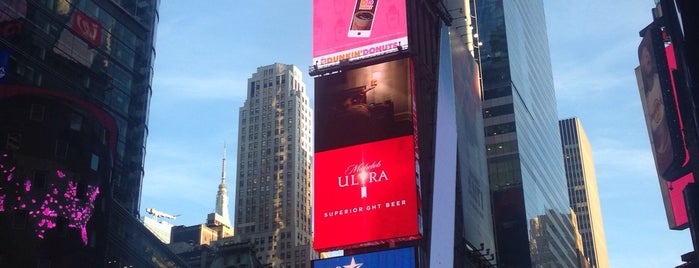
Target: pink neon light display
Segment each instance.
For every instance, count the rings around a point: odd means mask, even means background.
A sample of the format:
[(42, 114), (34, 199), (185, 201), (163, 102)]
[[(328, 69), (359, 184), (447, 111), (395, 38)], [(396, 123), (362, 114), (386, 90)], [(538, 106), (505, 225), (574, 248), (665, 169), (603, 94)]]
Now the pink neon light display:
[(47, 230), (57, 227), (57, 221), (59, 217), (67, 219), (67, 227), (79, 229), (83, 243), (87, 246), (88, 240), (86, 227), (94, 209), (94, 203), (100, 191), (98, 186), (88, 184), (84, 193), (78, 193), (78, 184), (71, 180), (62, 180), (70, 176), (60, 170), (56, 170), (56, 176), (52, 183), (48, 183), (44, 189), (36, 186), (32, 187), (32, 182), (28, 179), (21, 183), (13, 177), (14, 167), (7, 167), (6, 163), (8, 155), (4, 153), (0, 159), (0, 170), (5, 178), (7, 183), (0, 184), (0, 212), (22, 210), (27, 211), (30, 218), (29, 222), (34, 225), (34, 230), (38, 238), (43, 239)]

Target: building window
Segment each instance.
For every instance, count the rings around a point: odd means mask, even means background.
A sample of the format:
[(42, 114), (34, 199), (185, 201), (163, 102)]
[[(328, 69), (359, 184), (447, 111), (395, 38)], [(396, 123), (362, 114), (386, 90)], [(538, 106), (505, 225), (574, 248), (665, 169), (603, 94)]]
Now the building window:
[(7, 137), (6, 144), (6, 148), (9, 150), (19, 150), (20, 148), (22, 138), (22, 134), (18, 132), (10, 132)]
[(492, 117), (509, 114), (513, 114), (514, 113), (514, 109), (512, 104), (511, 103), (509, 104), (503, 105), (486, 108), (484, 108), (483, 115), (486, 118)]
[(489, 126), (485, 128), (485, 135), (488, 136), (493, 136), (506, 133), (515, 132), (516, 130), (515, 124), (514, 122), (510, 122), (510, 123), (499, 124), (497, 125)]
[(75, 113), (71, 113), (70, 118), (70, 127), (72, 130), (79, 131), (81, 130), (82, 123), (82, 119), (83, 119), (81, 115)]
[(35, 121), (39, 122), (43, 121), (45, 110), (45, 106), (40, 104), (32, 104), (30, 110), (30, 114), (29, 119)]
[(91, 158), (91, 162), (90, 166), (93, 171), (97, 171), (99, 166), (99, 156), (93, 153)]
[(59, 158), (66, 159), (68, 154), (68, 143), (64, 141), (57, 140), (55, 146), (55, 156)]

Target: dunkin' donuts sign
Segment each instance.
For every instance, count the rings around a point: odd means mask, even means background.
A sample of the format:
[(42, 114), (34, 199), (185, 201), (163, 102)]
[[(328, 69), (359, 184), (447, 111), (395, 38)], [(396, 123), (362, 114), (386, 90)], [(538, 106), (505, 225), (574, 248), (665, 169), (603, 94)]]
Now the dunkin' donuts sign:
[(408, 49), (406, 6), (405, 0), (313, 0), (313, 65), (319, 69), (336, 65), (343, 61), (353, 61), (377, 56)]

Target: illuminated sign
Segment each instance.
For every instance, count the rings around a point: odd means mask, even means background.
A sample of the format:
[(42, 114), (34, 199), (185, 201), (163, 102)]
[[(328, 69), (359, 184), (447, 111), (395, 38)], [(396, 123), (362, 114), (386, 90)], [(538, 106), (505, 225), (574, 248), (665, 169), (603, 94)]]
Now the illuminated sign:
[[(95, 205), (95, 201), (100, 191), (98, 185), (87, 185), (85, 191), (78, 191), (78, 184), (73, 181), (74, 174), (69, 176), (61, 170), (56, 170), (54, 174), (48, 177), (52, 182), (47, 186), (32, 187), (32, 179), (14, 175), (15, 167), (7, 159), (9, 155), (5, 153), (0, 153), (0, 190), (0, 213), (7, 211), (16, 211), (27, 212), (22, 215), (24, 221), (33, 223), (34, 232), (38, 238), (43, 239), (48, 230), (56, 228), (60, 219), (68, 220), (67, 227), (80, 230), (82, 241), (86, 246), (88, 242), (87, 225), (92, 215)], [(44, 189), (35, 189), (47, 187)]]
[(684, 129), (677, 90), (674, 83), (673, 71), (677, 69), (673, 44), (667, 44), (663, 39), (663, 34), (657, 24), (652, 24), (643, 32), (643, 39), (638, 49), (638, 54), (640, 65), (636, 70), (636, 74), (651, 145), (658, 175), (668, 223), (671, 229), (683, 229), (688, 227), (688, 219), (683, 191), (688, 184), (694, 182), (694, 176), (689, 169), (690, 158), (685, 143)]
[(339, 64), (343, 60), (351, 61), (368, 58), (408, 49), (406, 7), (405, 0), (358, 0), (354, 1), (336, 0), (313, 0), (313, 65), (319, 69)]
[(678, 175), (678, 171), (689, 161), (687, 150), (684, 146), (684, 140), (679, 112), (677, 104), (677, 98), (670, 74), (669, 62), (666, 56), (664, 44), (656, 25), (651, 25), (647, 30), (638, 49), (638, 54), (640, 65), (636, 71), (640, 94), (649, 134), (657, 171), (665, 180), (674, 180), (687, 173), (687, 172)]
[(419, 199), (416, 187), (416, 162), (413, 135), (400, 137), (322, 152), (315, 154), (314, 193), (314, 248), (321, 251), (375, 244), (391, 240), (408, 240), (420, 237), (419, 214)]
[(6, 80), (7, 72), (8, 68), (9, 58), (12, 52), (10, 49), (2, 49), (4, 50), (0, 50), (0, 82), (4, 82)]
[(95, 46), (99, 47), (101, 43), (101, 32), (102, 30), (100, 21), (92, 18), (81, 12), (76, 10), (74, 13), (72, 18), (71, 29), (77, 33), (88, 41)]
[(351, 70), (316, 78), (314, 194), (314, 248), (321, 251), (382, 243), (388, 241), (414, 239), (421, 235), (420, 212), (417, 143), (412, 88), (412, 67), (409, 59), (403, 59)]
[(24, 21), (23, 19), (18, 19), (12, 21), (0, 22), (0, 37), (5, 38), (9, 38), (17, 35), (22, 32)]
[(688, 184), (695, 182), (694, 177), (692, 172), (672, 182), (660, 179), (661, 194), (663, 198), (668, 224), (670, 229), (680, 230), (688, 227), (688, 219), (687, 210), (683, 193), (683, 191)]
[(315, 148), (316, 152), (406, 135), (414, 134), (411, 92), (411, 64), (408, 58), (345, 71), (331, 75), (315, 78)]
[(326, 259), (314, 260), (312, 266), (314, 268), (358, 268), (362, 267), (366, 268), (375, 267), (389, 267), (412, 268), (416, 267), (415, 258), (415, 253), (413, 248), (403, 248), (399, 249), (389, 250), (354, 255), (331, 258)]

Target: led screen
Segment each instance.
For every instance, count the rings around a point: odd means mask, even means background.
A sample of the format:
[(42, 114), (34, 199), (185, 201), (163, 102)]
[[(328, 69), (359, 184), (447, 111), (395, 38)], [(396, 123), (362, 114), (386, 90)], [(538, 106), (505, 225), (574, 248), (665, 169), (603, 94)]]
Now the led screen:
[(335, 65), (345, 60), (350, 61), (372, 57), (407, 49), (408, 45), (407, 31), (406, 4), (405, 0), (313, 0), (313, 65), (318, 69)]
[(655, 25), (650, 25), (644, 33), (638, 52), (640, 64), (636, 71), (640, 94), (652, 147), (668, 222), (670, 229), (685, 229), (688, 225), (688, 219), (683, 195), (683, 191), (688, 183), (694, 182), (694, 176), (688, 169), (690, 160), (688, 151), (685, 145), (684, 129), (677, 92), (672, 71), (677, 69), (673, 45), (663, 41), (660, 32)]
[(657, 171), (666, 179), (671, 180), (680, 177), (672, 174), (682, 167), (687, 159), (687, 155), (684, 146), (676, 99), (675, 91), (671, 82), (670, 73), (664, 45), (655, 27), (651, 26), (647, 29), (643, 39), (638, 49), (638, 54), (640, 65), (637, 75), (642, 104), (648, 129)]
[(403, 59), (346, 71), (331, 75), (315, 78), (315, 152), (322, 151), (395, 137), (413, 134), (413, 115), (411, 99), (411, 68), (409, 59)]
[(0, 213), (17, 212), (13, 224), (18, 224), (18, 218), (22, 217), (21, 224), (16, 226), (23, 227), (24, 222), (30, 222), (36, 236), (42, 240), (49, 230), (56, 228), (59, 219), (67, 219), (67, 227), (78, 229), (84, 244), (88, 243), (87, 225), (93, 213), (96, 198), (100, 191), (98, 185), (87, 185), (85, 191), (79, 191), (78, 186), (63, 170), (57, 170), (47, 178), (51, 183), (46, 186), (33, 187), (32, 182), (29, 178), (15, 176), (15, 166), (11, 164), (7, 153), (1, 153), (0, 158)]
[(313, 261), (313, 268), (330, 268), (345, 267), (349, 268), (370, 267), (389, 267), (412, 268), (416, 267), (414, 248), (402, 248), (400, 249), (390, 250), (367, 253), (317, 260)]
[(416, 161), (413, 135), (406, 136), (316, 153), (315, 158), (314, 189), (314, 248), (323, 251), (367, 245), (392, 240), (401, 240), (419, 237), (419, 200), (417, 192)]

